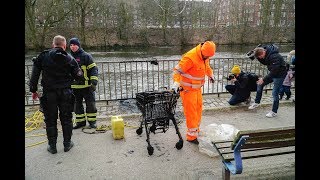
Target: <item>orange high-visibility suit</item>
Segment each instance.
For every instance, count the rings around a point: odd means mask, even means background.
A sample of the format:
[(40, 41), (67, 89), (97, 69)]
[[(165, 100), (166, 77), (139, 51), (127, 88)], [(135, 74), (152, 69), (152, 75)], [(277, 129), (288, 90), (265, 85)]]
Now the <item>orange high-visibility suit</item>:
[(174, 68), (173, 78), (174, 80), (174, 86), (178, 87), (182, 87), (182, 91), (180, 91), (180, 95), (182, 99), (182, 103), (185, 117), (186, 119), (187, 131), (186, 135), (187, 141), (191, 141), (197, 139), (200, 129), (199, 129), (201, 121), (202, 113), (202, 93), (201, 88), (205, 82), (205, 75), (206, 75), (213, 80), (213, 71), (209, 64), (209, 57), (214, 55), (215, 51), (215, 44), (211, 41), (207, 41), (198, 45), (183, 55), (182, 59), (179, 62)]

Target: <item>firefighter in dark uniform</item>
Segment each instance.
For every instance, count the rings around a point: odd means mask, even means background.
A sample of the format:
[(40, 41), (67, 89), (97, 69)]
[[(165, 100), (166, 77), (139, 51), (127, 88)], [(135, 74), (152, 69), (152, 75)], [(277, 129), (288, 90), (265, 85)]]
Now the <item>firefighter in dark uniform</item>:
[[(74, 129), (77, 129), (86, 126), (86, 121), (88, 121), (90, 128), (97, 128), (96, 122), (97, 110), (95, 102), (95, 93), (96, 87), (98, 80), (98, 69), (96, 65), (93, 61), (93, 59), (91, 55), (83, 50), (80, 45), (80, 42), (78, 38), (70, 38), (69, 44), (71, 51), (71, 55), (75, 58), (78, 63), (84, 74), (83, 79), (77, 80), (71, 87), (73, 88), (76, 100), (75, 111), (76, 120), (75, 118), (76, 126), (75, 124)], [(84, 110), (83, 99), (85, 100), (86, 110)]]
[(65, 51), (67, 45), (65, 37), (58, 35), (53, 38), (53, 48), (42, 52), (37, 57), (33, 59), (33, 67), (30, 82), (30, 91), (34, 100), (39, 97), (37, 92), (38, 88), (37, 86), (40, 75), (42, 72), (41, 85), (43, 88), (43, 93), (40, 98), (40, 102), (44, 115), (44, 121), (46, 125), (46, 132), (48, 140), (48, 151), (53, 154), (57, 153), (56, 145), (58, 133), (57, 124), (58, 114), (62, 127), (64, 151), (67, 152), (75, 145), (71, 140), (73, 127), (72, 118), (72, 114), (74, 107), (74, 103), (75, 99), (71, 85), (74, 80), (83, 77), (83, 74), (78, 64), (72, 56)]

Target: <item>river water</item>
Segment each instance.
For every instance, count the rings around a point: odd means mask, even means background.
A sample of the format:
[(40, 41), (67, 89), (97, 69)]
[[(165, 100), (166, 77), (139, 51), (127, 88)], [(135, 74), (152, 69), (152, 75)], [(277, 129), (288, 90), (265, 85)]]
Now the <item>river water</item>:
[[(182, 48), (179, 46), (164, 46), (160, 47), (154, 47), (140, 48), (142, 47), (135, 48), (129, 47), (123, 48), (119, 48), (116, 50), (100, 51), (102, 50), (85, 50), (89, 53), (94, 57), (94, 61), (110, 61), (114, 62), (133, 61), (144, 61), (149, 60), (153, 58), (160, 60), (176, 60), (180, 59), (182, 54), (183, 54), (194, 47), (190, 47), (192, 46)], [(256, 47), (254, 46), (244, 46), (236, 45), (232, 46), (228, 45), (218, 45), (214, 58), (224, 58), (224, 57), (228, 58), (245, 57), (246, 52)], [(285, 56), (293, 49), (295, 48), (294, 45), (278, 45), (281, 54)], [(29, 52), (25, 54), (25, 63), (29, 65), (32, 61), (32, 57), (37, 56), (40, 52)]]

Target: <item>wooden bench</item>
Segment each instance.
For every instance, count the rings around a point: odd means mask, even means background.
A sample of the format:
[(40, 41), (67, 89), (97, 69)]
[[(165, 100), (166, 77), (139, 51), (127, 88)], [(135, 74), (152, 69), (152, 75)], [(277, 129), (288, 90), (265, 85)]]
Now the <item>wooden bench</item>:
[(263, 157), (281, 155), (286, 154), (295, 153), (295, 128), (293, 125), (292, 127), (274, 128), (254, 130), (249, 130), (239, 131), (233, 141), (222, 141), (212, 142), (213, 146), (218, 152), (222, 159), (223, 166), (222, 171), (222, 176), (224, 180), (230, 180), (230, 171), (233, 175), (237, 174), (241, 174), (243, 169), (242, 162), (243, 159), (249, 159)]

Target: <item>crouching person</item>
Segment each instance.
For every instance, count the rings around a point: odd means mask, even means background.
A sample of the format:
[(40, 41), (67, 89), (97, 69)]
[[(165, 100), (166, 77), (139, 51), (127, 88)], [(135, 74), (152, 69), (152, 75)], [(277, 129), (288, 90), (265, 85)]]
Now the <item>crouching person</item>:
[(227, 80), (231, 81), (232, 84), (226, 85), (225, 87), (228, 92), (232, 95), (228, 102), (230, 105), (234, 105), (238, 104), (242, 102), (245, 102), (246, 104), (250, 104), (251, 99), (250, 94), (251, 93), (249, 87), (249, 78), (247, 74), (247, 73), (242, 72), (239, 66), (235, 64), (231, 71), (232, 74), (227, 78)]

